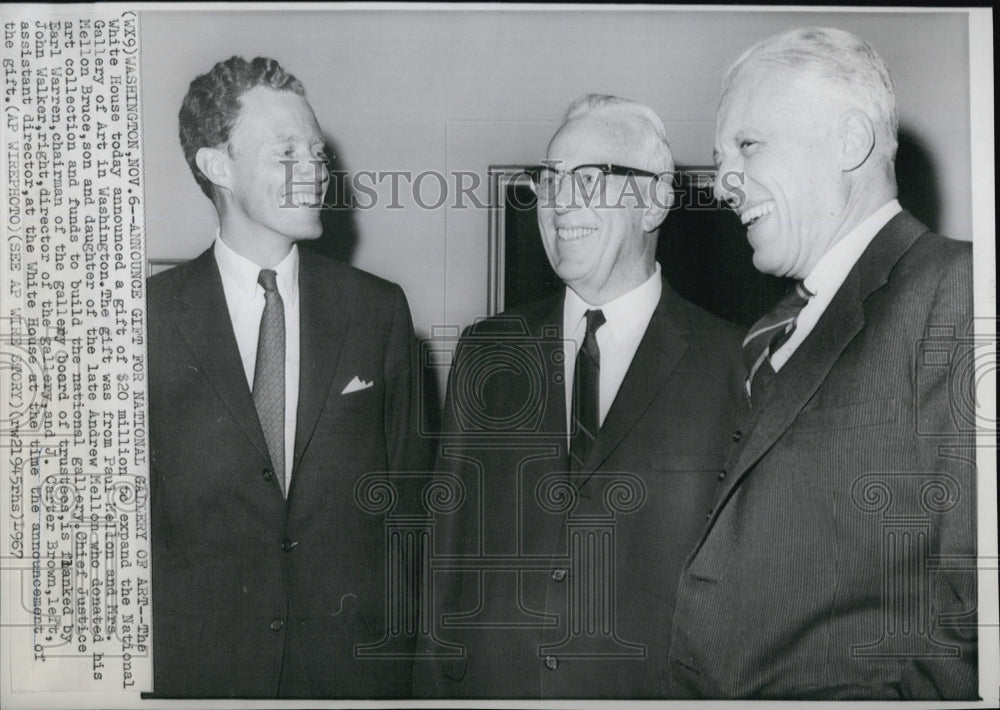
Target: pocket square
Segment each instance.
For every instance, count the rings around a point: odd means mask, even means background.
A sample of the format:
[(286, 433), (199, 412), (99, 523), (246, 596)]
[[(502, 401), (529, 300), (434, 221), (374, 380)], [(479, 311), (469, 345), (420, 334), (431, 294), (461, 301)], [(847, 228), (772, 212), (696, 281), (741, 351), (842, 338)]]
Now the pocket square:
[(346, 394), (372, 387), (374, 383), (371, 381), (360, 380), (358, 376), (355, 376), (345, 387), (340, 394)]

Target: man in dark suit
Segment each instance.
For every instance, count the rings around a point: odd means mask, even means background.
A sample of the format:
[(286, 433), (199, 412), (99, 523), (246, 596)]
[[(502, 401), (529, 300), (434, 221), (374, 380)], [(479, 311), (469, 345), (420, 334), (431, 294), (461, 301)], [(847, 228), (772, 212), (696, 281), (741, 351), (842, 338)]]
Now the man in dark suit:
[(400, 696), (410, 692), (410, 662), (372, 659), (357, 651), (401, 630), (386, 628), (387, 605), (411, 603), (404, 599), (387, 599), (383, 522), (357, 506), (353, 487), (366, 472), (419, 469), (429, 465), (417, 433), (414, 338), (406, 298), (398, 286), (298, 248), (296, 242), (321, 236), (320, 209), (329, 178), (323, 159), (324, 139), (300, 83), (272, 60), (233, 57), (193, 81), (180, 112), (181, 143), (196, 179), (218, 209), (220, 228), (214, 245), (195, 259), (148, 280), (152, 469), (154, 692), (157, 696), (322, 697)]
[(547, 257), (567, 288), (557, 296), (480, 322), (466, 330), (454, 353), (437, 469), (442, 486), (450, 486), (463, 501), (437, 520), (432, 617), (415, 668), (418, 694), (435, 696), (530, 698), (590, 697), (646, 698), (666, 696), (665, 669), (675, 590), (681, 566), (705, 523), (726, 448), (742, 406), (742, 376), (737, 329), (678, 297), (664, 280), (655, 259), (657, 231), (672, 202), (670, 176), (674, 167), (662, 121), (647, 107), (617, 97), (589, 95), (574, 102), (550, 144), (545, 164), (534, 176), (540, 229)]
[(727, 73), (716, 129), (717, 194), (736, 209), (745, 225), (758, 270), (799, 280), (792, 293), (745, 335), (746, 390), (752, 413), (736, 433), (710, 522), (680, 580), (669, 667), (672, 691), (681, 696), (721, 698), (901, 699), (977, 698), (974, 405), (970, 405), (975, 346), (972, 337), (971, 245), (935, 235), (897, 204), (894, 165), (897, 125), (892, 84), (883, 61), (867, 43), (839, 29), (798, 29), (765, 40), (747, 51)]

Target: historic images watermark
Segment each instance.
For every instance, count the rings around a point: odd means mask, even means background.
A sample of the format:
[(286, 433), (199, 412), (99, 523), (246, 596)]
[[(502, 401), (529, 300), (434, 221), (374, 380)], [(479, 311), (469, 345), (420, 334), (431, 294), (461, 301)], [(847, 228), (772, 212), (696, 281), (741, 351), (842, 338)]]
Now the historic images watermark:
[[(535, 189), (535, 200), (523, 201), (516, 196), (504, 205), (497, 205), (488, 194), (489, 176), (476, 171), (388, 170), (329, 171), (329, 160), (317, 159), (307, 161), (311, 168), (300, 170), (301, 161), (290, 159), (277, 161), (285, 167), (284, 197), (278, 207), (286, 209), (372, 210), (377, 208), (400, 210), (415, 206), (421, 209), (487, 209), (501, 207), (528, 211), (557, 204), (562, 208), (641, 209), (652, 206), (667, 210), (674, 209), (710, 210), (740, 207), (745, 199), (743, 172), (729, 171), (721, 175), (710, 169), (698, 169), (696, 177), (700, 183), (717, 183), (727, 194), (726, 205), (700, 191), (691, 192), (673, 189), (682, 173), (678, 171), (665, 171), (652, 175), (626, 174), (614, 177), (622, 182), (613, 192), (607, 188), (610, 175), (598, 171), (560, 170), (560, 162), (549, 160), (506, 176), (510, 181), (522, 176), (530, 179)], [(324, 198), (306, 205), (294, 197), (296, 187), (313, 188), (324, 183), (326, 187)], [(538, 182), (546, 171), (561, 175), (558, 190), (537, 190)], [(667, 191), (651, 189), (653, 179), (673, 187)]]

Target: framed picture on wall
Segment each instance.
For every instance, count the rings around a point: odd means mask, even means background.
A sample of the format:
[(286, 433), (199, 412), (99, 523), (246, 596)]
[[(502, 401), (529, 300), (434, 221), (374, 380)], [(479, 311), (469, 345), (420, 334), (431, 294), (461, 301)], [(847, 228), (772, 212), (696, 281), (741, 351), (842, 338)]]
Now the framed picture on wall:
[(167, 270), (173, 267), (189, 260), (182, 258), (147, 258), (146, 273), (147, 277), (152, 276)]
[[(762, 274), (753, 267), (752, 250), (747, 242), (744, 229), (735, 213), (718, 202), (713, 193), (715, 171), (712, 167), (686, 166), (677, 168), (675, 179), (675, 202), (660, 229), (657, 247), (657, 259), (668, 282), (679, 294), (716, 315), (748, 327), (775, 304), (790, 286), (792, 281)], [(488, 311), (490, 315), (551, 295), (564, 286), (550, 266), (542, 244), (537, 221), (536, 202), (527, 165), (491, 165), (489, 171), (492, 210), (488, 238)]]

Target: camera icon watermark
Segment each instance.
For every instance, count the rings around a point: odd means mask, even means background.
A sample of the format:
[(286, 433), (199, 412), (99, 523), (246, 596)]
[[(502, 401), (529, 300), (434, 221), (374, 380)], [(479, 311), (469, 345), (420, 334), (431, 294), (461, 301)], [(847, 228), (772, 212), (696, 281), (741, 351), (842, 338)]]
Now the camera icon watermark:
[[(443, 374), (450, 368), (449, 385), (451, 395), (444, 418), (454, 424), (449, 436), (499, 438), (551, 437), (565, 432), (565, 422), (552, 414), (552, 389), (566, 387), (563, 364), (566, 357), (575, 357), (575, 342), (562, 338), (559, 326), (545, 326), (538, 335), (531, 334), (524, 319), (518, 316), (501, 316), (472, 325), (460, 339), (457, 327), (432, 327), (432, 337), (420, 342), (421, 367), (440, 369)], [(486, 396), (491, 391), (503, 396)]]
[[(915, 409), (915, 429), (917, 434), (930, 436), (980, 432), (996, 434), (998, 423), (994, 412), (991, 416), (983, 405), (985, 397), (992, 397), (996, 387), (997, 357), (997, 342), (995, 336), (975, 336), (971, 331), (963, 332), (955, 325), (931, 325), (926, 330), (925, 337), (917, 342), (915, 348), (915, 391), (917, 399)], [(948, 399), (948, 408), (942, 408), (940, 401), (942, 387)]]

